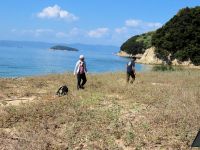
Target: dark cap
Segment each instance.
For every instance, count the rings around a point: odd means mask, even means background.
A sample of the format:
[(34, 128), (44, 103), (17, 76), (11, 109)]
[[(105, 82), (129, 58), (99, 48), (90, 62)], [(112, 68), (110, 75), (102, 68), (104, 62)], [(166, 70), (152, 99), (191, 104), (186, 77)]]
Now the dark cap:
[(136, 57), (134, 56), (132, 56), (131, 59), (136, 60)]

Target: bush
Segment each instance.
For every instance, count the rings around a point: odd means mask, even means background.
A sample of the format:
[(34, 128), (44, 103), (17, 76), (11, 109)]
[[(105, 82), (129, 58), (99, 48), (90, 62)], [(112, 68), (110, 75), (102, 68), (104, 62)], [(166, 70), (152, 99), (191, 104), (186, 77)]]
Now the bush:
[(166, 65), (162, 64), (164, 65), (157, 65), (153, 67), (153, 71), (175, 71), (175, 69), (170, 65)]

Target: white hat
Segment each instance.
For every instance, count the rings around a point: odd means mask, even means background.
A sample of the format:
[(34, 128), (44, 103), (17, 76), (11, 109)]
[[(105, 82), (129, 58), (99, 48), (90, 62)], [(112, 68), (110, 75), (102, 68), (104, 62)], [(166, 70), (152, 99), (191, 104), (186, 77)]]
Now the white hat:
[(82, 59), (84, 58), (84, 55), (80, 55), (79, 58)]

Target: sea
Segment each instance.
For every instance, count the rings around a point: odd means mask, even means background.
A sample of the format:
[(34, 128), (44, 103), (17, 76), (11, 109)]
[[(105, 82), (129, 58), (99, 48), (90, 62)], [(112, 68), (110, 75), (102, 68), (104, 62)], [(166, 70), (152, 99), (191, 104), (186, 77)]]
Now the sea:
[[(54, 50), (50, 50), (48, 46), (32, 46), (34, 47), (28, 46), (0, 46), (0, 77), (2, 78), (13, 77), (17, 77), (34, 76), (51, 74), (58, 73), (73, 72), (76, 63), (78, 59), (81, 54), (85, 56), (85, 60), (87, 65), (88, 73), (95, 73), (116, 72), (120, 72), (125, 71), (126, 64), (129, 60), (128, 58), (124, 58), (116, 56), (116, 54), (119, 50), (119, 48), (114, 46), (110, 46), (86, 45), (76, 44), (78, 45), (70, 45), (80, 50), (78, 51), (70, 51)], [(141, 71), (146, 71), (148, 70), (146, 65), (136, 64), (136, 71), (140, 72)]]

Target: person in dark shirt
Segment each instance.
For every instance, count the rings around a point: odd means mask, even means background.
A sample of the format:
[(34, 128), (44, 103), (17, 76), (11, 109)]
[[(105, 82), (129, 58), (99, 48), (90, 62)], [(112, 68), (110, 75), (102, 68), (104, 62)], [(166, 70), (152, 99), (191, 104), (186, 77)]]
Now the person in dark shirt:
[(127, 63), (127, 68), (126, 66), (127, 70), (127, 83), (129, 83), (130, 77), (130, 75), (132, 79), (131, 82), (132, 84), (135, 79), (135, 62), (136, 58), (134, 57), (132, 57), (130, 61)]

